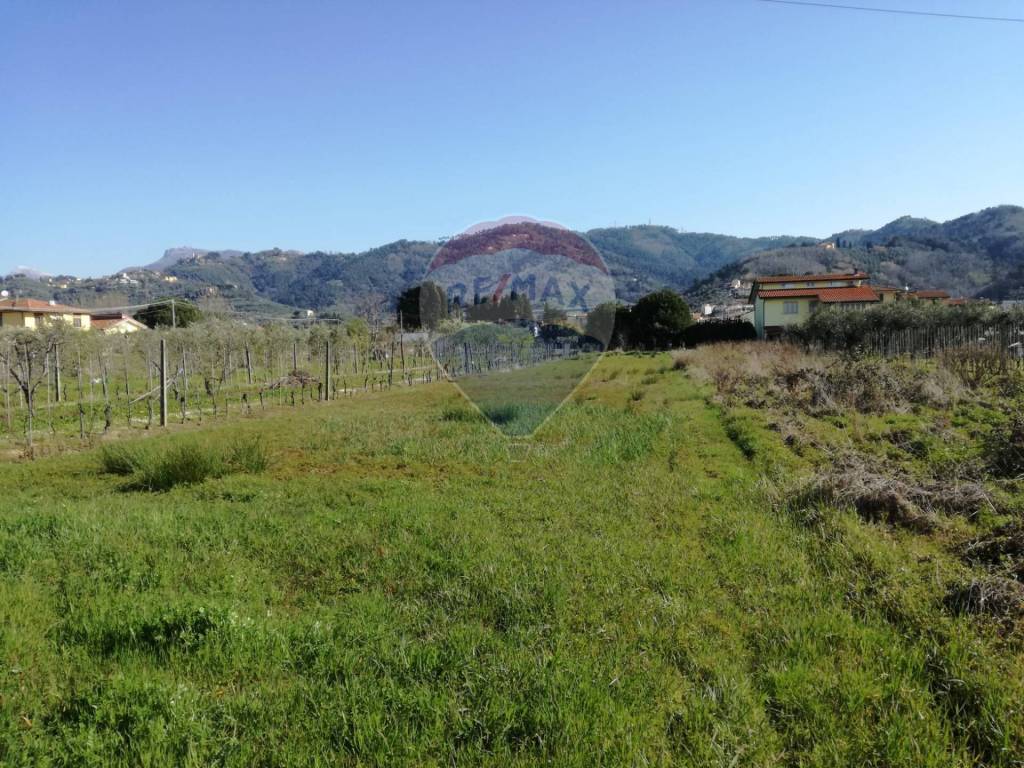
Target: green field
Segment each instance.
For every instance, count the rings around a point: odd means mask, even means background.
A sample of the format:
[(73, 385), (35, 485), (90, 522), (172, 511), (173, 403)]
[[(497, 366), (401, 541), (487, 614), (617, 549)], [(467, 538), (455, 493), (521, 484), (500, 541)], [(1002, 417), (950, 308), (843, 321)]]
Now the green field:
[[(0, 766), (496, 765), (801, 765), (860, 766), (1019, 765), (1024, 758), (1024, 664), (1019, 631), (944, 607), (949, 582), (964, 571), (942, 539), (863, 520), (851, 509), (814, 517), (786, 502), (789, 475), (803, 466), (754, 412), (732, 413), (711, 398), (711, 385), (660, 357), (610, 355), (530, 442), (511, 441), (444, 383), (357, 394), (344, 400), (172, 428), (172, 434), (121, 441), (105, 453), (98, 449), (0, 466)], [(528, 375), (560, 377), (561, 368), (543, 366)]]

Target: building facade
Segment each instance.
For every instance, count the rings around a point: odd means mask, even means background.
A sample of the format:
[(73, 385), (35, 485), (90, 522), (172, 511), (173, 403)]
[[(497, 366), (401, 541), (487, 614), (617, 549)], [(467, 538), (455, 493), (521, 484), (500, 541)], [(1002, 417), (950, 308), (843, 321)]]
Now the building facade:
[(820, 306), (825, 305), (852, 308), (861, 308), (879, 303), (882, 298), (867, 284), (869, 277), (865, 272), (859, 272), (810, 275), (779, 275), (756, 278), (752, 286), (749, 300), (754, 308), (754, 325), (759, 339), (779, 337), (788, 327), (801, 324)]
[(91, 326), (91, 318), (88, 310), (35, 299), (2, 299), (0, 303), (0, 327), (36, 329), (53, 322), (64, 322), (70, 326), (87, 331)]

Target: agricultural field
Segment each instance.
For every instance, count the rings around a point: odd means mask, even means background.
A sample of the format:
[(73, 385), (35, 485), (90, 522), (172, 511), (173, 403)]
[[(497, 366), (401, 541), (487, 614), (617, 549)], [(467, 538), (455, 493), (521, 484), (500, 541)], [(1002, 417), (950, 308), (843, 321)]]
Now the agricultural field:
[(564, 405), (544, 421), (553, 400), (509, 405), (507, 375), (526, 385), (570, 381), (585, 360), (546, 363), (524, 371), (482, 374), (474, 384), (479, 410), (447, 382), (359, 389), (298, 408), (285, 399), (125, 435), (93, 435), (82, 447), (0, 465), (0, 766), (622, 765), (1013, 766), (1024, 760), (1024, 601), (1021, 596), (1024, 435), (1013, 410), (1024, 390), (1013, 371), (977, 376), (978, 365), (837, 360), (764, 344), (711, 347), (675, 355), (606, 354)]

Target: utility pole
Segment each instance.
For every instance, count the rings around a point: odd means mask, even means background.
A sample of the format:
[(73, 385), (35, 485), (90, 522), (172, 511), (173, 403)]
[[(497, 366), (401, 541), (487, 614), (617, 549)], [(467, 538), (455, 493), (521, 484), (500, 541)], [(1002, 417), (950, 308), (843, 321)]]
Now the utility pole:
[(166, 369), (167, 365), (166, 340), (161, 337), (160, 345), (160, 427), (166, 427), (168, 418), (167, 407), (167, 382)]
[(176, 328), (176, 311), (175, 300), (173, 297), (171, 300), (172, 328)]

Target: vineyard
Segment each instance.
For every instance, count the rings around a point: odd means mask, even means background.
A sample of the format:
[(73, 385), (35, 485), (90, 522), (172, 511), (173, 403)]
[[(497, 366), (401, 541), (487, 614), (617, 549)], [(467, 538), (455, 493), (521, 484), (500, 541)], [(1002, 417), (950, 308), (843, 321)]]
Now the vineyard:
[(110, 336), (59, 329), (0, 337), (3, 437), (32, 446), (42, 435), (73, 436), (84, 439), (116, 429), (149, 429), (160, 422), (161, 346), (166, 360), (167, 420), (187, 423), (277, 406), (297, 406), (334, 399), (360, 391), (435, 380), (441, 374), (424, 340), (409, 341), (408, 335), (392, 331), (374, 332), (358, 324), (296, 328), (276, 324), (260, 327), (209, 320), (188, 328)]
[(281, 324), (258, 326), (212, 319), (189, 327), (109, 336), (59, 327), (0, 335), (0, 409), (0, 442), (35, 453), (45, 444), (70, 439), (86, 440), (115, 431), (144, 431), (160, 425), (163, 401), (163, 421), (173, 424), (197, 424), (234, 414), (246, 415), (273, 407), (298, 407), (372, 391), (524, 367), (577, 356), (581, 349), (572, 343), (540, 341), (527, 332), (500, 339), (474, 334), (431, 340), (426, 333), (404, 333), (395, 328), (374, 329), (359, 321), (333, 325), (321, 324), (298, 327)]

